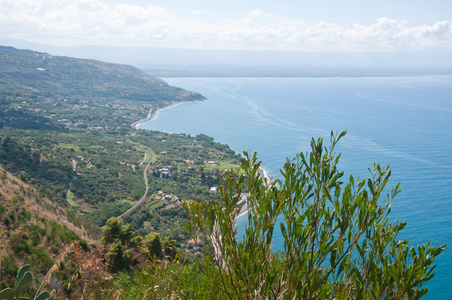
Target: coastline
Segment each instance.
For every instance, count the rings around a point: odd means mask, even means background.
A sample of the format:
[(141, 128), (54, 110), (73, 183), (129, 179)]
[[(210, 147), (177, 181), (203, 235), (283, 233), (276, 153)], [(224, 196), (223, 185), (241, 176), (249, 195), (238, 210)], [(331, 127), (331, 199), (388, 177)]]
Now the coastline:
[[(147, 117), (143, 119), (141, 119), (131, 124), (131, 126), (135, 128), (136, 129), (140, 129), (137, 127), (145, 123), (153, 120), (157, 118), (159, 112), (163, 110), (169, 109), (179, 105), (182, 104), (187, 103), (198, 102), (200, 101), (180, 101), (178, 102), (174, 102), (167, 106), (153, 110), (152, 108), (150, 109)], [(261, 167), (260, 166), (258, 172), (261, 177), (266, 178), (270, 181), (270, 185), (272, 181), (272, 178), (268, 175), (268, 171)], [(242, 206), (239, 214), (237, 217), (237, 219), (248, 213), (248, 204), (246, 200), (245, 202)]]
[[(237, 220), (238, 219), (247, 214), (249, 209), (247, 200), (246, 202), (245, 200), (245, 204), (242, 205), (239, 215), (237, 216)], [(259, 167), (258, 173), (265, 179), (266, 178), (270, 181), (270, 185), (272, 181), (272, 178), (268, 176), (268, 172), (264, 169), (265, 168)]]
[(181, 104), (188, 103), (197, 102), (199, 101), (189, 101), (191, 102), (184, 101), (180, 101), (178, 102), (174, 102), (167, 106), (161, 107), (163, 108), (158, 108), (154, 110), (151, 108), (149, 112), (147, 117), (143, 119), (141, 119), (131, 124), (131, 126), (135, 128), (136, 129), (140, 129), (137, 127), (145, 123), (153, 120), (157, 118), (159, 112), (167, 109), (172, 108)]
[[(346, 159), (342, 168), (351, 173), (369, 175), (367, 169), (362, 169), (375, 161), (380, 162), (391, 163), (397, 181), (402, 181), (405, 190), (397, 196), (398, 200), (393, 202), (393, 214), (400, 219), (404, 219), (410, 223), (422, 224), (421, 228), (431, 228), (431, 222), (442, 224), (447, 218), (448, 210), (441, 207), (447, 207), (447, 198), (443, 191), (450, 191), (450, 187), (444, 179), (448, 177), (446, 166), (451, 163), (446, 150), (444, 153), (436, 152), (432, 154), (425, 145), (428, 140), (434, 146), (439, 141), (443, 140), (440, 144), (444, 146), (452, 140), (447, 139), (447, 113), (448, 106), (441, 106), (440, 97), (451, 87), (450, 80), (429, 81), (426, 76), (425, 85), (420, 83), (424, 81), (413, 79), (369, 80), (366, 89), (369, 100), (381, 96), (382, 87), (392, 86), (387, 95), (401, 95), (406, 92), (414, 97), (411, 101), (422, 103), (431, 96), (431, 105), (444, 109), (442, 113), (430, 118), (433, 111), (411, 107), (412, 113), (420, 114), (425, 113), (425, 118), (430, 121), (421, 126), (421, 122), (411, 123), (412, 119), (409, 114), (404, 114), (401, 106), (397, 105), (394, 114), (400, 114), (400, 121), (414, 126), (403, 126), (397, 131), (397, 135), (389, 134), (394, 131), (379, 131), (369, 123), (365, 123), (365, 117), (357, 115), (352, 118), (341, 118), (341, 114), (349, 115), (344, 108), (337, 108), (336, 113), (329, 115), (331, 121), (350, 131), (348, 137), (339, 143), (342, 147), (345, 155), (340, 160)], [(239, 136), (234, 127), (224, 128), (220, 125), (212, 128), (210, 136), (216, 136), (216, 132), (222, 134), (223, 140), (231, 146), (238, 144), (246, 146), (234, 148), (236, 150), (252, 148), (248, 144), (259, 146), (264, 150), (258, 151), (259, 157), (265, 163), (264, 167), (274, 179), (282, 177), (277, 168), (282, 167), (283, 163), (276, 163), (280, 160), (284, 162), (283, 153), (299, 153), (302, 147), (309, 148), (309, 139), (313, 136), (328, 135), (332, 128), (324, 126), (323, 117), (319, 118), (316, 102), (307, 100), (305, 107), (299, 110), (306, 112), (306, 117), (312, 126), (308, 128), (296, 120), (295, 115), (278, 115), (279, 111), (274, 111), (274, 115), (294, 123), (299, 127), (271, 126), (270, 122), (257, 123), (251, 114), (248, 118), (241, 117), (213, 124), (231, 124), (236, 120), (242, 129), (252, 121), (256, 123), (253, 140), (248, 140), (245, 135)], [(292, 103), (291, 96), (292, 91), (302, 99), (306, 91), (323, 93), (325, 85), (332, 90), (339, 85), (333, 78), (331, 82), (314, 80), (308, 84), (297, 80), (272, 84), (268, 81), (262, 81), (263, 85), (258, 95), (265, 99), (269, 98), (272, 94), (271, 89), (276, 90), (282, 99), (278, 109), (284, 104), (288, 106)], [(199, 82), (195, 79), (185, 79), (175, 82), (189, 89), (197, 89), (207, 95), (215, 102), (222, 100), (223, 95), (214, 91), (228, 93), (231, 83), (243, 83), (239, 80), (235, 81)], [(440, 230), (422, 230), (420, 234), (416, 228), (408, 226), (403, 232), (406, 237), (421, 239), (432, 239), (443, 244), (451, 240)], [(359, 86), (361, 81), (357, 79), (350, 79), (350, 85), (343, 85), (340, 90), (345, 93), (336, 96), (344, 96), (351, 103), (362, 103), (362, 95), (349, 93), (349, 88)], [(220, 112), (232, 116), (236, 109), (229, 109), (226, 103), (243, 110), (231, 96), (224, 105), (217, 106)], [(439, 264), (437, 270), (441, 270), (430, 283), (438, 285), (448, 281), (444, 279), (448, 264), (443, 266)], [(418, 177), (412, 174), (422, 166), (421, 173), (428, 178), (426, 188), (422, 188)], [(237, 236), (242, 236), (243, 229), (248, 225), (248, 218), (241, 215), (236, 224), (241, 227)], [(256, 88), (261, 81), (256, 79), (250, 87), (243, 82), (244, 89), (242, 94), (251, 95), (251, 88)], [(434, 165), (425, 163), (409, 163), (416, 158), (427, 158), (431, 162), (444, 167), (435, 169)], [(384, 114), (385, 122), (391, 129), (395, 128), (396, 119)], [(279, 230), (274, 230), (275, 245), (281, 245), (281, 236)], [(384, 109), (390, 102), (375, 101), (375, 108)], [(393, 150), (402, 149), (413, 156), (403, 156), (396, 152), (390, 150), (388, 144)], [(438, 201), (428, 205), (423, 201), (427, 197), (435, 197)], [(210, 115), (198, 105), (202, 114), (216, 118), (215, 111)], [(193, 128), (188, 123), (186, 127), (176, 128), (173, 132), (182, 132), (186, 128)], [(189, 106), (176, 108), (181, 111), (194, 112)], [(382, 143), (388, 147), (375, 149), (373, 143)], [(166, 117), (167, 112), (163, 112), (155, 122), (159, 122)], [(418, 87), (415, 95), (410, 93), (412, 85)], [(270, 102), (262, 102), (269, 105), (263, 107), (272, 113)], [(332, 106), (336, 103), (325, 98), (325, 102)], [(284, 83), (288, 90), (277, 89)], [(436, 91), (435, 95), (427, 94), (427, 90)], [(229, 136), (234, 137), (237, 141), (234, 145)], [(414, 128), (418, 132), (414, 135), (409, 132)], [(205, 126), (210, 120), (206, 118), (208, 120), (199, 125)], [(298, 106), (293, 109), (293, 113), (298, 112)], [(173, 122), (178, 124), (183, 122), (178, 119)], [(418, 208), (422, 206), (423, 213), (419, 213)], [(397, 161), (390, 161), (393, 154)], [(267, 137), (275, 137), (271, 139), (266, 140)], [(296, 92), (301, 86), (300, 93)], [(312, 108), (312, 112), (305, 109)], [(426, 219), (425, 214), (431, 216)], [(369, 163), (363, 165), (368, 159)], [(281, 108), (281, 113), (286, 112)], [(264, 154), (267, 158), (263, 159)], [(437, 228), (446, 228), (441, 226)]]

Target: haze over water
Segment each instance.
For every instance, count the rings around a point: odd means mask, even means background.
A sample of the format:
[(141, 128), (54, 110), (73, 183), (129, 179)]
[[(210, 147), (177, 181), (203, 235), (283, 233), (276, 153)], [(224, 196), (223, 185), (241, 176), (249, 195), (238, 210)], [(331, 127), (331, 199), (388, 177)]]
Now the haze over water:
[[(391, 215), (393, 219), (406, 220), (408, 224), (401, 234), (400, 239), (408, 238), (412, 246), (429, 241), (449, 245), (437, 259), (436, 276), (428, 283), (429, 291), (425, 299), (443, 299), (452, 298), (450, 289), (452, 262), (452, 76), (431, 76), (427, 77), (337, 78), (177, 78), (165, 79), (169, 84), (202, 93), (209, 101), (184, 104), (159, 112), (157, 119), (140, 126), (140, 128), (195, 135), (201, 133), (214, 137), (216, 141), (228, 144), (232, 149), (239, 153), (245, 150), (257, 151), (259, 159), (271, 177), (281, 178), (279, 171), (288, 157), (292, 158), (298, 153), (308, 151), (311, 137), (322, 137), (328, 145), (330, 130), (337, 132), (347, 130), (348, 134), (339, 142), (336, 152), (342, 152), (340, 168), (348, 174), (369, 176), (368, 167), (372, 168), (374, 162), (384, 166), (390, 164), (392, 171), (392, 181), (401, 182), (402, 192), (394, 199)], [(282, 246), (282, 238), (278, 231), (274, 240), (275, 246)]]

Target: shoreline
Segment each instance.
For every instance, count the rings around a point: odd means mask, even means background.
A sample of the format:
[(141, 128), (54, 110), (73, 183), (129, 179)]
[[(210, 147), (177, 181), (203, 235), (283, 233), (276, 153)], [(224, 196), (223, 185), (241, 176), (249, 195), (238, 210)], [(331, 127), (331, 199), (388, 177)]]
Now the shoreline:
[[(248, 214), (248, 201), (246, 201), (244, 205), (242, 205), (240, 212), (237, 217), (236, 220), (237, 220), (243, 216), (247, 214)], [(264, 169), (265, 168), (259, 167), (258, 173), (265, 179), (266, 178), (270, 181), (270, 185), (272, 182), (272, 178), (268, 176), (268, 172)]]
[(153, 120), (157, 118), (159, 112), (163, 110), (169, 109), (182, 104), (196, 102), (200, 102), (198, 101), (188, 101), (190, 102), (184, 101), (180, 101), (178, 102), (174, 102), (167, 106), (161, 107), (163, 108), (158, 108), (154, 110), (151, 108), (149, 112), (147, 117), (143, 119), (141, 119), (131, 124), (131, 126), (135, 128), (135, 129), (139, 129), (138, 126), (139, 126)]
[[(174, 107), (185, 103), (200, 102), (200, 101), (181, 101), (177, 102), (174, 102), (167, 106), (153, 110), (152, 108), (150, 109), (147, 117), (143, 119), (141, 119), (131, 124), (131, 126), (138, 130), (138, 126), (153, 120), (157, 118), (159, 112), (163, 110), (172, 108)], [(269, 179), (271, 185), (272, 179), (268, 174), (267, 170), (261, 167), (259, 167), (258, 172), (261, 177)], [(237, 219), (247, 214), (248, 212), (248, 203), (246, 200), (245, 203), (241, 208), (239, 215), (238, 214)], [(152, 130), (150, 129), (144, 129), (147, 130)]]
[(143, 124), (156, 119), (160, 111), (178, 106), (179, 105), (188, 103), (201, 102), (206, 100), (196, 100), (194, 101), (180, 101), (172, 102), (170, 105), (159, 108), (158, 108), (153, 111), (153, 108), (150, 109), (147, 117), (134, 122), (129, 125), (138, 130), (138, 126), (143, 125)]

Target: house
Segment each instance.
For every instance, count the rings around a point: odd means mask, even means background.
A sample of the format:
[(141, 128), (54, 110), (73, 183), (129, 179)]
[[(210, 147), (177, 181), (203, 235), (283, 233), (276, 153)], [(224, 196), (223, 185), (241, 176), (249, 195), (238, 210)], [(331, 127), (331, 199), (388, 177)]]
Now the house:
[(200, 239), (192, 239), (188, 241), (187, 244), (188, 248), (193, 248), (197, 245), (200, 245), (201, 241)]
[(162, 151), (161, 150), (160, 155), (165, 156), (167, 155), (167, 151)]
[(217, 191), (217, 187), (215, 186), (216, 187), (211, 187), (210, 189), (210, 193), (213, 194), (215, 194)]

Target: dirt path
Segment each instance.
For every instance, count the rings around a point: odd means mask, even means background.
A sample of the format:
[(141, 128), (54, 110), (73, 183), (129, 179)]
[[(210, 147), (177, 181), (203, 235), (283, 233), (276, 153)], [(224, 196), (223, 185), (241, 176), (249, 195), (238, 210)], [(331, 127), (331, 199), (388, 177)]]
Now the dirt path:
[(145, 167), (143, 174), (144, 179), (146, 188), (144, 194), (141, 199), (125, 212), (117, 217), (119, 219), (121, 218), (132, 211), (143, 202), (146, 198), (148, 191), (149, 188), (147, 176), (147, 172), (155, 156), (155, 155), (154, 151), (150, 148), (146, 146), (141, 144), (142, 146), (146, 148), (151, 152), (151, 156), (148, 162)]

